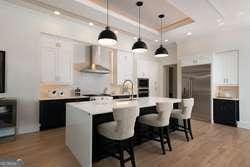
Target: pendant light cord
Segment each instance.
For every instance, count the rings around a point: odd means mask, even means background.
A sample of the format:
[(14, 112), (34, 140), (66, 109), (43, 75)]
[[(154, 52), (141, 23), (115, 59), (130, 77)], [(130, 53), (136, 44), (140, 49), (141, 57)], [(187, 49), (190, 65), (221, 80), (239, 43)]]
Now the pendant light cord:
[(106, 20), (107, 22), (107, 27), (109, 27), (109, 0), (106, 0), (107, 14), (106, 18), (107, 17), (106, 19), (108, 20)]
[(141, 7), (139, 5), (139, 40), (141, 38), (140, 25), (140, 16), (141, 18), (140, 13), (140, 9)]
[(161, 19), (161, 46), (162, 44), (162, 17)]

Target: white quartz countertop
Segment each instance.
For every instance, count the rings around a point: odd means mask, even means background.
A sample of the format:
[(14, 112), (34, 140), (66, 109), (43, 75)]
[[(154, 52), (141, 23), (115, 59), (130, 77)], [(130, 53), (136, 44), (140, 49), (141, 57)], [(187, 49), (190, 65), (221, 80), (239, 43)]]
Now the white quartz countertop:
[(113, 108), (119, 108), (131, 106), (137, 106), (140, 108), (155, 106), (157, 102), (168, 102), (177, 103), (181, 102), (181, 99), (170, 98), (156, 97), (146, 97), (142, 98), (139, 98), (135, 100), (131, 101), (125, 101), (115, 100), (108, 102), (98, 102), (94, 101), (80, 102), (68, 103), (66, 104), (77, 108), (92, 115), (107, 113), (112, 112), (113, 110)]

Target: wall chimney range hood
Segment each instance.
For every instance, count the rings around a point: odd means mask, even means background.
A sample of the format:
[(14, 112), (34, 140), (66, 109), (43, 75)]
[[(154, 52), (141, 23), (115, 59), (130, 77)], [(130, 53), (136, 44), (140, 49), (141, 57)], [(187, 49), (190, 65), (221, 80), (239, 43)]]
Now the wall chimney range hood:
[(99, 46), (94, 45), (90, 46), (90, 64), (86, 67), (81, 68), (80, 71), (81, 72), (90, 73), (105, 74), (109, 74), (110, 72), (110, 70), (109, 69), (102, 66), (103, 65), (98, 64), (98, 60), (101, 60), (101, 47)]

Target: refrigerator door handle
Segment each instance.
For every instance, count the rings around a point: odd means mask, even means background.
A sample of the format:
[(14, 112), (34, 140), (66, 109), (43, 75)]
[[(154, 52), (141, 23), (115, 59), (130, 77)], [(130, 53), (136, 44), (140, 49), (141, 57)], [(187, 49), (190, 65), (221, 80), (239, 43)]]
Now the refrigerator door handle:
[(189, 87), (188, 98), (192, 97), (192, 81), (193, 80), (189, 79)]

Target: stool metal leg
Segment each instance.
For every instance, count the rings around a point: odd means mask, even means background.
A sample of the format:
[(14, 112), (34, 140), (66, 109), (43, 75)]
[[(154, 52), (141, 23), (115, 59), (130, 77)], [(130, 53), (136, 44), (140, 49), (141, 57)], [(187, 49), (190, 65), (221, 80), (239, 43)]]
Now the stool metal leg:
[(187, 125), (187, 120), (185, 119), (183, 119), (184, 129), (185, 135), (188, 142), (189, 140), (188, 132)]
[(172, 149), (169, 135), (169, 127), (167, 125), (166, 130), (166, 138), (168, 145), (170, 151), (172, 151)]
[(193, 138), (192, 130), (191, 123), (191, 119), (186, 120), (188, 121), (188, 127), (191, 138), (192, 140)]
[(130, 139), (129, 144), (130, 156), (132, 167), (136, 167), (135, 158), (133, 146), (132, 142)]
[(164, 141), (164, 128), (160, 127), (159, 129), (160, 135), (160, 139), (162, 151), (163, 154), (165, 154), (165, 150)]
[(120, 157), (119, 155), (120, 159), (120, 165), (121, 167), (125, 167), (124, 156), (124, 151), (123, 146), (121, 142), (119, 142), (119, 151)]

